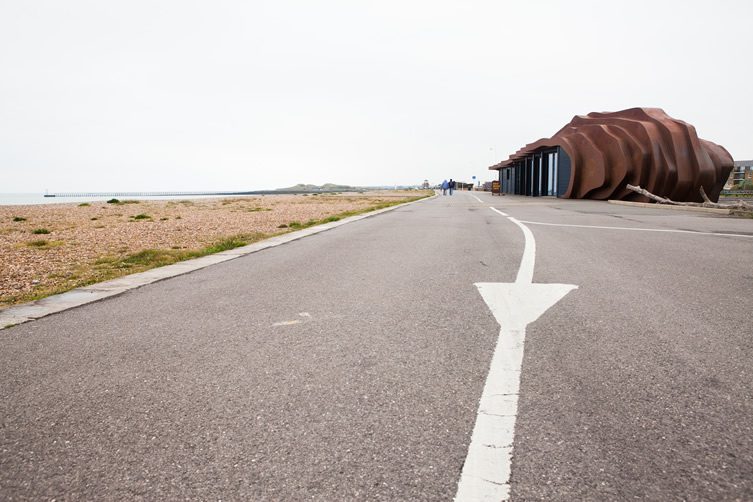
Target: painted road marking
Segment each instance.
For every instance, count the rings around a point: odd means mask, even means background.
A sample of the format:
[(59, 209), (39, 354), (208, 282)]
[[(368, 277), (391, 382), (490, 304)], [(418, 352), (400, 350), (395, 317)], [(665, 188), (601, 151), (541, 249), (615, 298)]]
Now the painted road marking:
[(289, 321), (284, 321), (273, 323), (272, 327), (273, 326), (285, 326), (299, 324), (303, 322), (304, 321), (298, 320), (293, 320)]
[(636, 231), (655, 232), (678, 233), (704, 235), (727, 237), (734, 237), (753, 238), (753, 235), (712, 232), (705, 232), (684, 230), (629, 227), (600, 226), (590, 225), (566, 224), (529, 221), (521, 221), (520, 223), (539, 225), (564, 227), (585, 228)]
[(470, 195), (474, 198), (479, 202), (482, 203), (484, 202), (476, 196), (471, 194)]
[(516, 279), (516, 283), (525, 283), (529, 284), (533, 282), (533, 274), (535, 262), (535, 251), (536, 253), (535, 239), (531, 231), (520, 221), (492, 207), (490, 209), (507, 218), (522, 230), (525, 238), (524, 252)]
[(512, 454), (526, 326), (537, 319), (576, 286), (565, 284), (532, 284), (535, 261), (535, 239), (531, 231), (520, 221), (494, 208), (489, 208), (515, 223), (523, 231), (525, 238), (525, 248), (515, 283), (476, 283), (477, 288), (500, 326), (500, 332), (483, 390), (468, 452), (462, 471), (455, 498), (455, 502), (476, 501), (503, 501), (509, 498)]

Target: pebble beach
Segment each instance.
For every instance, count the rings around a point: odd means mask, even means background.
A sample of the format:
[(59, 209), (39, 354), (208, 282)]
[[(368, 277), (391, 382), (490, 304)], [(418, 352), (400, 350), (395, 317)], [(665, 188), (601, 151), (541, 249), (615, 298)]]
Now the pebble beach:
[[(97, 266), (146, 250), (200, 250), (221, 240), (239, 236), (255, 240), (295, 229), (296, 224), (318, 220), (348, 212), (365, 210), (382, 204), (411, 199), (424, 194), (414, 192), (375, 192), (362, 194), (312, 195), (280, 195), (207, 199), (132, 201), (0, 206), (0, 308), (97, 281)], [(126, 269), (114, 275), (124, 275), (135, 271)]]

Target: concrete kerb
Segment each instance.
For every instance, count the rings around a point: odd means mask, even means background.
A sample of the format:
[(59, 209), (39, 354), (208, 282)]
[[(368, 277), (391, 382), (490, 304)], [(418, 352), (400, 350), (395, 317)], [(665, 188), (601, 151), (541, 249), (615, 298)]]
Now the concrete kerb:
[(0, 310), (0, 330), (53, 314), (122, 294), (126, 292), (143, 286), (188, 273), (243, 256), (281, 245), (339, 227), (343, 225), (371, 217), (412, 204), (436, 198), (435, 194), (429, 197), (354, 216), (270, 238), (253, 244), (157, 268), (80, 288), (27, 303)]
[(730, 209), (718, 208), (710, 208), (694, 206), (686, 206), (652, 203), (646, 203), (618, 200), (608, 200), (609, 203), (619, 205), (650, 208), (655, 209), (662, 209), (677, 210), (697, 212), (703, 212), (717, 214), (723, 214), (727, 215), (731, 214)]

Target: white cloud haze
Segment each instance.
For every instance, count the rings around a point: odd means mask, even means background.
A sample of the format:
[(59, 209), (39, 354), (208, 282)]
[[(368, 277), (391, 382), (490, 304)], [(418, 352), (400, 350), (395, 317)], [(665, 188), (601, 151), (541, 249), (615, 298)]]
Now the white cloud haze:
[(1, 1), (0, 11), (0, 193), (84, 190), (244, 190), (282, 187), (296, 183), (409, 184), (452, 178), (492, 180), (488, 167), (531, 141), (553, 134), (575, 115), (640, 106), (660, 107), (674, 117), (695, 125), (700, 136), (725, 146), (736, 159), (753, 158), (753, 72), (751, 65), (753, 2), (743, 1), (473, 1), (102, 1)]

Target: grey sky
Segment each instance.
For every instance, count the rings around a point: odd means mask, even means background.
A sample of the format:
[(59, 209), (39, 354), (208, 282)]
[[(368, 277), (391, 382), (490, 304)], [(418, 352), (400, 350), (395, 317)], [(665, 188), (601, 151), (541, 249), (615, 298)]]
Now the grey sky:
[(409, 184), (447, 179), (493, 178), (486, 168), (529, 142), (554, 133), (574, 115), (639, 106), (661, 107), (672, 116), (695, 125), (700, 136), (725, 146), (736, 159), (753, 158), (753, 1), (502, 1), (184, 1), (50, 1), (0, 0), (0, 192), (91, 190), (269, 189), (298, 183)]

